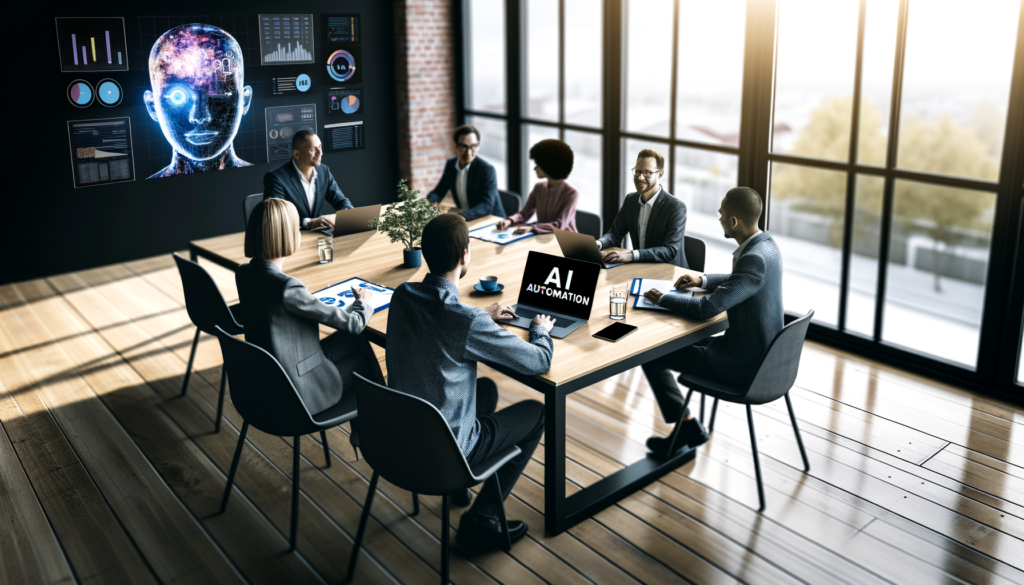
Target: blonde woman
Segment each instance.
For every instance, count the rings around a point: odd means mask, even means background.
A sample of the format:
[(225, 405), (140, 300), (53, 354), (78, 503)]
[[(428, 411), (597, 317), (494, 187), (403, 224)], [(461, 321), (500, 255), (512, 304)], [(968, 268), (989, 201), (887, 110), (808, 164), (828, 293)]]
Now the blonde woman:
[[(335, 405), (354, 380), (353, 371), (383, 384), (383, 376), (367, 340), (361, 333), (373, 315), (373, 309), (368, 303), (372, 291), (352, 288), (356, 301), (345, 308), (327, 306), (312, 295), (300, 281), (284, 272), (285, 260), (297, 250), (300, 242), (300, 220), (295, 206), (286, 200), (271, 198), (260, 202), (254, 209), (246, 227), (244, 252), (251, 262), (236, 268), (236, 283), (246, 325), (246, 340), (266, 350), (277, 359), (289, 376), (309, 412), (315, 414)], [(338, 330), (321, 341), (319, 337), (319, 323)]]

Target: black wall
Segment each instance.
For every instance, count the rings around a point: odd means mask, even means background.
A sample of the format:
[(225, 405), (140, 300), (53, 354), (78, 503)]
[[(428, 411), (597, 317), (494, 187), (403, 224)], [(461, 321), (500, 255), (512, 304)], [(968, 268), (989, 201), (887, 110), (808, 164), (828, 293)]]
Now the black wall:
[[(264, 174), (282, 163), (267, 163), (265, 107), (317, 103), (318, 132), (324, 140), (324, 123), (364, 120), (365, 149), (323, 154), (323, 160), (355, 206), (394, 201), (398, 177), (395, 109), (394, 50), (392, 2), (347, 0), (286, 2), (191, 2), (157, 3), (127, 2), (85, 3), (76, 11), (38, 0), (5, 4), (9, 48), (20, 47), (21, 58), (8, 60), (8, 91), (4, 96), (6, 124), (3, 143), (4, 176), (0, 188), (0, 284), (183, 250), (190, 240), (243, 231), (242, 200), (246, 194), (261, 193)], [(231, 22), (255, 23), (259, 13), (313, 13), (315, 24), (315, 64), (300, 66), (261, 66), (258, 51), (246, 50), (245, 76), (255, 95), (235, 143), (238, 156), (252, 163), (251, 167), (147, 180), (150, 163), (140, 163), (161, 133), (144, 108), (142, 93), (149, 88), (147, 62), (150, 45), (142, 40), (140, 17), (167, 17), (168, 28), (193, 22), (217, 24), (212, 18), (231, 16)], [(136, 181), (74, 189), (67, 122), (119, 116), (131, 117)], [(325, 116), (322, 90), (332, 86), (324, 81), (320, 61), (320, 13), (361, 13), (362, 19), (363, 112), (339, 121)], [(54, 22), (56, 16), (123, 16), (128, 37), (129, 72), (61, 73)], [(65, 95), (71, 81), (81, 78), (93, 84), (108, 76), (121, 83), (125, 96), (121, 106), (109, 109), (97, 103), (83, 109), (72, 106)], [(273, 77), (301, 67), (312, 69), (313, 88), (304, 95), (265, 97), (264, 85)], [(249, 146), (245, 156), (238, 148), (243, 140)]]

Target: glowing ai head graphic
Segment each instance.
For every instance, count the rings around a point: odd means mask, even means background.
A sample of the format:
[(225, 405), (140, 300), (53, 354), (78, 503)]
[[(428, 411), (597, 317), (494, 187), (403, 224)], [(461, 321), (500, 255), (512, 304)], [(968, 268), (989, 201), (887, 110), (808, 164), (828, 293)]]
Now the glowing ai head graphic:
[(145, 91), (144, 100), (151, 117), (158, 122), (164, 135), (175, 151), (171, 164), (155, 176), (164, 176), (251, 165), (235, 156), (232, 145), (243, 115), (248, 111), (252, 97), (252, 88), (244, 84), (244, 63), (241, 48), (232, 36), (218, 27), (201, 24), (188, 24), (171, 29), (158, 38), (150, 52), (149, 71), (152, 90)]

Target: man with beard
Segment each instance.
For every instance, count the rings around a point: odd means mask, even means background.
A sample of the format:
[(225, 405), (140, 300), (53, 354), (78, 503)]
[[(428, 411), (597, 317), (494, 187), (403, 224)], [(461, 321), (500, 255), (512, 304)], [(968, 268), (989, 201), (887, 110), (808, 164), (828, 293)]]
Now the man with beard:
[[(503, 365), (530, 376), (548, 372), (554, 348), (549, 334), (555, 321), (544, 314), (532, 319), (528, 343), (497, 324), (514, 317), (511, 307), (496, 303), (482, 309), (460, 303), (459, 280), (467, 274), (470, 258), (468, 226), (463, 216), (441, 214), (423, 228), (421, 248), (430, 272), (421, 283), (404, 283), (395, 290), (389, 309), (386, 352), (389, 387), (429, 401), (442, 413), (471, 467), (514, 444), (522, 451), (497, 471), (502, 499), (506, 499), (532, 455), (544, 431), (544, 406), (537, 400), (523, 400), (495, 413), (498, 395), (496, 384), (488, 378), (477, 379), (477, 362)], [(463, 514), (456, 540), (469, 549), (497, 550), (504, 538), (491, 482), (487, 482), (470, 510)], [(507, 526), (513, 543), (528, 531), (525, 522), (509, 520)], [(471, 496), (468, 489), (452, 495), (453, 505), (468, 506)]]
[(320, 209), (325, 201), (329, 202), (335, 210), (350, 209), (353, 205), (340, 189), (329, 168), (321, 163), (323, 152), (321, 140), (316, 134), (308, 130), (300, 130), (294, 134), (292, 142), (293, 156), (291, 160), (275, 170), (264, 175), (264, 200), (271, 198), (280, 198), (291, 202), (299, 212), (302, 228), (312, 230), (333, 229), (335, 216), (331, 215), (318, 216)]
[(725, 237), (734, 239), (739, 246), (733, 254), (733, 269), (731, 274), (684, 275), (675, 282), (675, 290), (698, 287), (711, 291), (710, 295), (699, 298), (663, 293), (654, 288), (644, 295), (653, 303), (689, 318), (705, 320), (728, 310), (729, 326), (724, 335), (709, 338), (644, 364), (643, 368), (666, 423), (679, 421), (669, 438), (651, 437), (647, 442), (648, 449), (658, 455), (667, 457), (686, 445), (694, 447), (707, 441), (708, 435), (699, 421), (683, 410), (684, 399), (676, 381), (676, 372), (742, 383), (750, 380), (772, 341), (784, 326), (782, 295), (782, 261), (780, 251), (771, 234), (758, 229), (758, 220), (762, 211), (762, 201), (757, 192), (749, 187), (738, 187), (727, 191), (719, 210), (719, 218)]
[(633, 251), (611, 251), (602, 255), (603, 262), (608, 265), (632, 262), (651, 262), (670, 263), (683, 268), (688, 268), (684, 250), (684, 238), (686, 219), (686, 205), (663, 189), (659, 183), (664, 174), (664, 157), (652, 149), (645, 149), (639, 152), (635, 166), (632, 170), (634, 184), (637, 191), (627, 195), (610, 229), (597, 241), (599, 250), (619, 246), (628, 232), (633, 246)]

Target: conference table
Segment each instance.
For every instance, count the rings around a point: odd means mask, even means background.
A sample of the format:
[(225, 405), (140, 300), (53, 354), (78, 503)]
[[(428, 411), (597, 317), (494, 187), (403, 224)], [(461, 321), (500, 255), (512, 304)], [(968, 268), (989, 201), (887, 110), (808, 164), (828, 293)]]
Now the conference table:
[[(566, 401), (570, 394), (725, 330), (728, 325), (725, 313), (701, 322), (662, 311), (633, 309), (631, 296), (625, 321), (640, 328), (614, 344), (591, 336), (613, 322), (609, 318), (609, 290), (628, 288), (634, 278), (673, 280), (691, 271), (662, 263), (630, 263), (600, 271), (590, 321), (563, 339), (553, 339), (553, 358), (549, 372), (534, 377), (495, 364), (490, 366), (543, 395), (545, 407), (544, 476), (546, 533), (555, 536), (696, 457), (693, 449), (686, 449), (665, 460), (648, 453), (646, 457), (566, 498)], [(312, 292), (354, 277), (393, 288), (409, 281), (420, 282), (428, 272), (425, 261), (420, 268), (403, 268), (402, 243), (391, 244), (388, 237), (374, 231), (333, 238), (334, 261), (320, 265), (316, 242), (319, 232), (303, 232), (298, 252), (284, 261), (284, 272), (299, 279)], [(562, 256), (554, 235), (536, 235), (503, 246), (472, 238), (469, 272), (459, 283), (461, 303), (483, 308), (496, 301), (509, 305), (517, 303), (523, 268), (530, 250)], [(245, 262), (243, 232), (189, 242), (192, 260), (200, 257), (232, 270)], [(386, 308), (374, 315), (364, 332), (372, 342), (386, 348), (388, 313)], [(473, 289), (480, 276), (496, 275), (505, 288), (497, 294), (482, 294)], [(470, 231), (504, 219), (489, 215), (469, 222)], [(517, 327), (506, 328), (526, 340), (529, 331)]]

